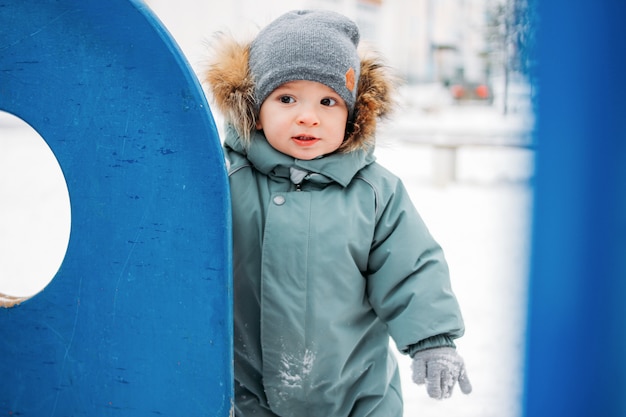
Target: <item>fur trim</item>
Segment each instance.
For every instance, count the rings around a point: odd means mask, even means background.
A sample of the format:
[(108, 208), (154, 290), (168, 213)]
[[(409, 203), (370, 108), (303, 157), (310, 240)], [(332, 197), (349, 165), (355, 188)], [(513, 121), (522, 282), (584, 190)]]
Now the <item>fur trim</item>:
[[(243, 139), (244, 144), (249, 144), (251, 133), (256, 127), (256, 118), (254, 90), (254, 81), (250, 72), (248, 62), (250, 44), (239, 42), (230, 35), (220, 33), (215, 40), (211, 59), (203, 80), (208, 86), (218, 110), (223, 114), (227, 122), (231, 123)], [(394, 106), (393, 94), (395, 90), (396, 80), (390, 73), (387, 67), (383, 65), (381, 57), (372, 51), (360, 48), (361, 68), (353, 117), (348, 123), (345, 141), (338, 150), (345, 153), (360, 149), (366, 149), (374, 145), (377, 121), (390, 113)]]
[(360, 149), (366, 149), (374, 145), (377, 121), (389, 115), (395, 106), (394, 97), (397, 80), (390, 73), (389, 68), (383, 64), (381, 56), (373, 51), (361, 48), (359, 52), (361, 57), (361, 69), (353, 117), (348, 123), (345, 140), (339, 151), (348, 152)]
[(245, 144), (249, 142), (251, 133), (256, 127), (256, 119), (254, 89), (254, 83), (248, 66), (249, 52), (249, 43), (243, 43), (239, 42), (229, 35), (218, 33), (212, 45), (213, 51), (204, 80), (208, 85), (213, 96), (214, 102), (227, 121), (232, 124), (243, 139)]

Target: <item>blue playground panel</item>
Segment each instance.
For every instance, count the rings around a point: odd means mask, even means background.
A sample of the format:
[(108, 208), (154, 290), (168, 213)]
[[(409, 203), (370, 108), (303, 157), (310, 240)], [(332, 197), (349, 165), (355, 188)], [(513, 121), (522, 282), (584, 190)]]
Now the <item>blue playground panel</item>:
[(71, 233), (66, 257), (55, 278), (41, 293), (13, 308), (0, 308), (0, 415), (40, 416), (229, 416), (232, 402), (232, 352), (230, 207), (225, 166), (217, 132), (199, 84), (176, 45), (144, 4), (131, 0), (0, 0), (0, 109), (16, 115), (31, 125), (45, 140), (57, 158), (66, 180), (71, 204)]
[(544, 0), (538, 2), (538, 93), (536, 178), (533, 241), (530, 279), (524, 415), (528, 417), (547, 416), (589, 417), (626, 416), (626, 235), (626, 50), (626, 2), (622, 0)]

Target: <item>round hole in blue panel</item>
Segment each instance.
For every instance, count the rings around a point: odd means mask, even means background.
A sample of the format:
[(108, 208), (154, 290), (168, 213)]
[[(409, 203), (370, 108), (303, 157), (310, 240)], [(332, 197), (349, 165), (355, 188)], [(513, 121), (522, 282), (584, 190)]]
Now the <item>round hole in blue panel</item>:
[(0, 111), (0, 305), (8, 306), (37, 294), (49, 284), (56, 274), (65, 256), (69, 241), (71, 222), (71, 211), (67, 185), (60, 166), (55, 156), (43, 138), (29, 125), (21, 119), (11, 114)]

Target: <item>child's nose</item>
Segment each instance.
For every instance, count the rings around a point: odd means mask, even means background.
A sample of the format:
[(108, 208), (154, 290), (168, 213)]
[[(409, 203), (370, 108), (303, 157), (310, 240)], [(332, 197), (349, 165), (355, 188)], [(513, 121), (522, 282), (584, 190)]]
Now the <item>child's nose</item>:
[(297, 120), (297, 124), (301, 126), (317, 126), (319, 123), (319, 118), (316, 112), (312, 109), (307, 108), (302, 111), (298, 116)]

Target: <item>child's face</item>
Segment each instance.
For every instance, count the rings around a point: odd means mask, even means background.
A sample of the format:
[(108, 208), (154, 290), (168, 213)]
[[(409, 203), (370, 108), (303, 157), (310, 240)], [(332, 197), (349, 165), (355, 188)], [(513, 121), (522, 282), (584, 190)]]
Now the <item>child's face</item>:
[(301, 160), (310, 160), (320, 156), (332, 153), (340, 147), (344, 138), (348, 114), (347, 106), (337, 93), (326, 85), (311, 81), (298, 80), (283, 84), (273, 91), (261, 105), (257, 129), (262, 129), (270, 145), (280, 152)]

